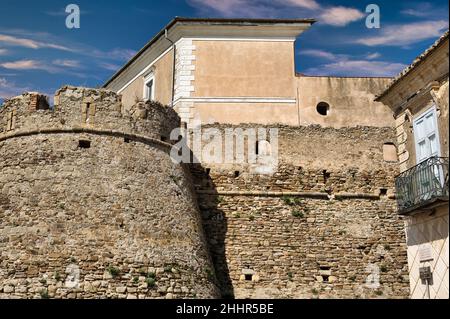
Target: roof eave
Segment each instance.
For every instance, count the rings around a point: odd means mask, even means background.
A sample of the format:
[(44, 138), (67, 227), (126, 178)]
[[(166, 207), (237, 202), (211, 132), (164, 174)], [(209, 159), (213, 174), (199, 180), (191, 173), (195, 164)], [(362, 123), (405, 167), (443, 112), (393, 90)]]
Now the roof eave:
[(396, 86), (414, 70), (418, 67), (430, 56), (443, 45), (449, 38), (449, 31), (446, 31), (433, 45), (415, 59), (415, 62), (402, 71), (388, 86), (383, 92), (376, 96), (375, 101), (380, 103)]
[(309, 24), (309, 26), (313, 25), (317, 21), (314, 19), (247, 19), (229, 18), (231, 19), (223, 18), (194, 18), (176, 17), (169, 22), (166, 26), (141, 49), (121, 68), (109, 79), (105, 83), (102, 87), (105, 88), (110, 84), (132, 64), (149, 48), (164, 35), (166, 31), (170, 30), (172, 27), (178, 23), (199, 23), (214, 24), (247, 25), (251, 25), (256, 23), (263, 24)]

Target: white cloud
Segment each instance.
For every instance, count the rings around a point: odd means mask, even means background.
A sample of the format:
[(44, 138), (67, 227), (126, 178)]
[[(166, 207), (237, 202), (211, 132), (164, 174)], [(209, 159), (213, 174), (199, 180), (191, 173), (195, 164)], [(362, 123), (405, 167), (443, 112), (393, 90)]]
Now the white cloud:
[(203, 11), (211, 10), (216, 12), (224, 16), (231, 16), (240, 14), (253, 15), (263, 14), (258, 8), (254, 1), (236, 0), (187, 0), (191, 5)]
[(321, 23), (340, 27), (363, 18), (364, 14), (357, 9), (341, 6), (330, 7), (322, 6), (315, 0), (186, 0), (190, 5), (196, 8), (203, 14), (207, 15), (212, 13), (227, 17), (266, 17), (273, 18), (280, 17), (319, 16)]
[(81, 66), (80, 62), (76, 60), (62, 59), (58, 59), (53, 61), (53, 64), (57, 66), (72, 68), (80, 68)]
[(373, 53), (371, 53), (366, 56), (366, 58), (370, 60), (374, 60), (380, 58), (381, 56), (381, 54), (377, 52)]
[(285, 9), (289, 7), (296, 7), (311, 10), (316, 10), (320, 9), (319, 3), (315, 0), (188, 0), (188, 3), (197, 8), (202, 9), (210, 9), (224, 16), (231, 16), (235, 15), (246, 16), (258, 16), (269, 15), (277, 12), (277, 11)]
[(416, 4), (408, 3), (408, 7), (401, 11), (401, 14), (407, 16), (421, 18), (430, 17), (428, 18), (434, 17), (434, 19), (446, 18), (448, 14), (447, 10), (441, 6), (436, 6), (434, 3), (426, 2)]
[(285, 2), (292, 5), (309, 9), (319, 9), (320, 7), (319, 3), (316, 2), (318, 1), (312, 0), (286, 0), (278, 2)]
[(120, 68), (121, 67), (115, 64), (107, 63), (101, 63), (98, 65), (104, 69), (112, 71), (118, 71)]
[(23, 92), (28, 90), (27, 88), (18, 86), (14, 83), (10, 82), (4, 78), (0, 78), (0, 99), (11, 98), (9, 97), (15, 96), (22, 93)]
[(402, 14), (405, 15), (416, 17), (425, 17), (429, 15), (429, 13), (425, 11), (422, 11), (414, 9), (406, 9), (401, 11)]
[(335, 54), (327, 51), (315, 49), (304, 49), (306, 50), (301, 50), (298, 55), (312, 56), (312, 57), (324, 59), (332, 61), (337, 61), (348, 60), (350, 56), (343, 54)]
[(374, 61), (382, 55), (377, 52), (368, 54), (361, 56), (352, 56), (345, 54), (337, 54), (323, 50), (313, 49), (308, 50), (304, 50), (299, 53), (300, 55), (309, 56), (321, 59), (328, 60), (329, 62), (318, 66), (310, 68), (303, 72), (310, 75), (317, 75), (352, 76), (360, 76), (391, 77), (398, 73), (407, 66), (403, 64), (386, 61)]
[(16, 61), (0, 63), (0, 68), (11, 70), (23, 71), (36, 70), (41, 70), (47, 72), (51, 74), (70, 74), (79, 77), (86, 77), (86, 75), (84, 74), (71, 71), (68, 69), (76, 68), (80, 65), (76, 61), (68, 60), (56, 60), (51, 63), (47, 63), (42, 61), (34, 60), (18, 60)]
[[(4, 100), (12, 97), (17, 96), (25, 92), (36, 91), (36, 89), (35, 88), (31, 89), (30, 87), (19, 86), (15, 83), (8, 80), (4, 78), (0, 78), (0, 105), (3, 99)], [(53, 94), (55, 93), (49, 92), (52, 90), (50, 90), (45, 92), (39, 91), (41, 92), (45, 95), (48, 96), (50, 104), (53, 104), (54, 95)]]
[(130, 49), (116, 48), (112, 50), (107, 52), (101, 52), (99, 55), (104, 58), (108, 58), (116, 60), (120, 60), (127, 61), (131, 59), (137, 52), (133, 50)]
[(48, 48), (61, 50), (66, 51), (73, 51), (73, 50), (67, 47), (60, 45), (52, 43), (43, 42), (37, 41), (30, 39), (17, 37), (4, 34), (0, 34), (0, 43), (4, 43), (8, 45), (16, 46), (34, 49)]
[[(9, 34), (0, 34), (0, 44), (3, 43), (12, 46), (17, 46), (32, 49), (38, 49), (47, 48), (61, 50), (75, 54), (103, 60), (108, 60), (127, 61), (133, 57), (136, 53), (134, 50), (122, 48), (115, 48), (109, 51), (98, 50), (98, 49), (78, 43), (70, 43), (70, 45), (64, 45), (61, 39), (45, 32), (31, 32), (26, 30), (16, 29), (2, 31)], [(70, 67), (70, 65), (60, 65), (64, 67)], [(64, 60), (59, 60), (60, 62)]]
[(18, 61), (10, 62), (0, 63), (0, 67), (2, 67), (6, 69), (15, 70), (20, 70), (41, 69), (45, 69), (45, 67), (41, 62), (34, 60), (20, 60)]
[(363, 76), (386, 77), (391, 77), (397, 74), (407, 66), (400, 63), (395, 63), (383, 61), (352, 60), (347, 60), (345, 61), (340, 61), (326, 64), (306, 70), (304, 73), (312, 75), (324, 75), (347, 76)]
[(379, 36), (367, 37), (358, 39), (354, 42), (368, 46), (404, 46), (419, 42), (427, 39), (436, 38), (442, 35), (449, 26), (449, 22), (444, 20), (438, 21), (430, 21), (413, 23), (401, 25), (393, 25), (382, 28)]
[(335, 60), (336, 58), (335, 54), (325, 51), (321, 50), (311, 49), (308, 49), (300, 51), (299, 55), (304, 55), (316, 57), (331, 60)]
[(338, 7), (334, 7), (326, 8), (320, 15), (320, 23), (325, 24), (336, 26), (345, 26), (351, 23), (362, 19), (366, 15), (357, 9), (340, 6), (336, 6)]

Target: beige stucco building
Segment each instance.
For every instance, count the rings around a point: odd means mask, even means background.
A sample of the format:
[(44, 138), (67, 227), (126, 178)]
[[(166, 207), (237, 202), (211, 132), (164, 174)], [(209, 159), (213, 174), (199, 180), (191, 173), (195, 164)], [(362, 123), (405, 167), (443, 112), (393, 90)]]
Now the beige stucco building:
[(448, 31), (430, 48), (415, 60), (412, 65), (402, 72), (377, 99), (390, 107), (396, 120), (396, 126), (401, 174), (397, 177), (396, 184), (399, 207), (399, 213), (405, 216), (411, 294), (411, 298), (449, 298), (449, 257), (448, 234), (449, 219), (448, 192), (449, 110), (449, 38)]
[[(189, 125), (195, 117), (201, 119), (202, 124), (219, 123), (239, 124), (243, 123), (301, 125), (317, 124), (339, 128), (347, 126), (367, 125), (383, 127), (393, 125), (392, 115), (381, 103), (373, 101), (375, 97), (389, 82), (388, 78), (309, 77), (295, 74), (295, 40), (315, 22), (310, 19), (294, 20), (240, 19), (208, 19), (176, 18), (145, 46), (140, 52), (105, 84), (105, 88), (121, 93), (124, 105), (129, 107), (139, 100), (146, 99), (157, 100), (164, 104), (173, 105), (183, 121)], [(364, 112), (361, 112), (360, 105), (364, 105)]]

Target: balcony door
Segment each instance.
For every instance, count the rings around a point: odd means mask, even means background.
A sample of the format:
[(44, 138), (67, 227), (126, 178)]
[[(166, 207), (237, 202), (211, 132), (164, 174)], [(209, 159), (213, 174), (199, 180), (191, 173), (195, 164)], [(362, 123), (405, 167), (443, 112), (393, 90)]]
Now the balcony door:
[(436, 157), (440, 156), (440, 147), (438, 131), (436, 111), (436, 107), (433, 106), (421, 116), (414, 120), (414, 133), (416, 150), (416, 154), (417, 164), (421, 163), (431, 157), (437, 156)]
[(436, 111), (436, 107), (434, 106), (413, 121), (416, 155), (416, 161), (418, 165), (417, 170), (416, 181), (417, 188), (415, 191), (417, 198), (415, 199), (427, 200), (433, 196), (434, 190), (441, 189), (444, 182), (442, 167), (434, 164), (431, 158), (440, 156), (440, 147)]

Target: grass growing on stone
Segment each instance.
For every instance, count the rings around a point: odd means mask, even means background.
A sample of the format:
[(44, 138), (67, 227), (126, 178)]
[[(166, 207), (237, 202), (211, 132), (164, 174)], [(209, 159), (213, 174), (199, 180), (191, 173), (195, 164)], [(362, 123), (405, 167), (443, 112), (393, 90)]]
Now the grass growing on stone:
[(111, 266), (108, 266), (107, 270), (113, 278), (115, 278), (119, 276), (120, 272), (120, 270), (119, 269), (115, 267), (110, 265)]
[(298, 218), (303, 218), (304, 216), (303, 212), (297, 210), (293, 210), (295, 211), (292, 211), (292, 216)]
[(172, 273), (173, 271), (172, 272), (172, 267), (171, 266), (167, 266), (165, 267), (164, 268), (164, 272), (167, 273)]
[(287, 196), (283, 196), (282, 198), (283, 202), (287, 205), (292, 206), (296, 205), (301, 204), (301, 199), (296, 197)]
[(173, 175), (170, 175), (170, 177), (175, 184), (179, 184), (178, 183), (181, 179), (181, 177)]
[(40, 291), (41, 300), (42, 299), (49, 299), (49, 297), (48, 290), (46, 289), (44, 289)]
[(155, 278), (147, 277), (145, 281), (146, 281), (148, 289), (149, 288), (151, 288), (155, 286), (156, 285), (156, 281)]
[(205, 271), (207, 275), (208, 279), (208, 280), (213, 281), (214, 279), (214, 274), (212, 270), (208, 268)]

